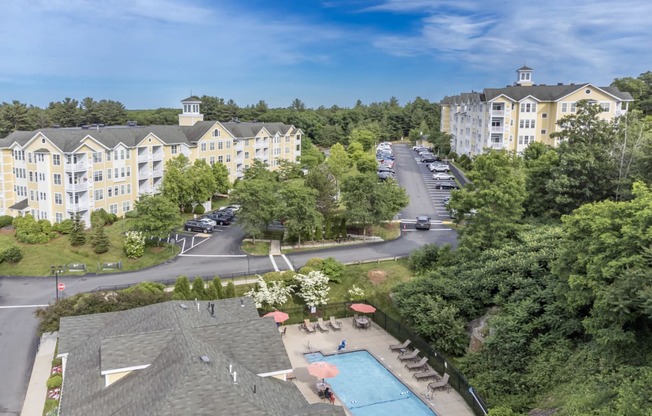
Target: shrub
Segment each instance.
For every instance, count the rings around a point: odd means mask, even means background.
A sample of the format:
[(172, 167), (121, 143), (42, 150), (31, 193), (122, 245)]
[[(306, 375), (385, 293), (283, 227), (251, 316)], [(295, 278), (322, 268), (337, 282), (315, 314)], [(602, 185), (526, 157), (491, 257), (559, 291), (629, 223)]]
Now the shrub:
[(128, 257), (133, 259), (141, 257), (144, 253), (145, 243), (145, 238), (142, 232), (132, 231), (126, 233), (124, 244), (124, 252)]
[(339, 281), (339, 279), (342, 275), (345, 269), (344, 264), (338, 261), (333, 257), (329, 257), (323, 260), (321, 270), (333, 281)]
[(192, 286), (192, 294), (193, 298), (195, 298), (199, 300), (206, 300), (207, 296), (206, 291), (205, 284), (204, 280), (200, 277), (196, 277), (193, 281)]
[(86, 244), (86, 235), (84, 229), (85, 225), (84, 222), (78, 214), (74, 217), (73, 222), (72, 228), (69, 235), (69, 239), (72, 246), (80, 246)]
[(61, 387), (62, 383), (62, 376), (58, 374), (52, 376), (48, 379), (46, 384), (48, 389), (56, 388), (57, 387)]
[(228, 282), (224, 291), (224, 297), (227, 298), (232, 298), (236, 297), (236, 291), (235, 284), (231, 281), (229, 282)]
[(29, 213), (23, 217), (17, 217), (13, 219), (12, 223), (16, 230), (15, 237), (18, 241), (29, 244), (47, 243), (53, 236), (51, 224), (46, 220), (41, 220), (37, 222)]
[(184, 210), (183, 208), (184, 213), (189, 214), (193, 212), (193, 209), (192, 204), (187, 204), (185, 205), (184, 206)]
[(201, 204), (197, 204), (194, 209), (193, 212), (195, 214), (200, 215), (204, 214), (205, 210), (205, 207)]
[(4, 216), (0, 216), (0, 228), (2, 228), (8, 226), (12, 224), (14, 218), (12, 216), (8, 215), (2, 215)]
[(188, 300), (192, 297), (189, 279), (185, 276), (179, 276), (176, 281), (173, 293), (173, 298), (177, 300)]
[(130, 211), (128, 211), (124, 214), (124, 218), (136, 218), (137, 216), (137, 212), (134, 210)]
[(213, 284), (217, 297), (217, 299), (221, 299), (224, 298), (224, 291), (223, 284), (219, 276), (215, 276), (213, 280)]
[(109, 213), (108, 216), (108, 223), (111, 224), (112, 224), (118, 221), (118, 217), (117, 215), (113, 213)]
[(314, 237), (315, 240), (319, 241), (323, 239), (323, 235), (322, 226), (320, 225), (318, 225), (315, 230)]
[(108, 237), (104, 231), (104, 226), (96, 226), (93, 231), (93, 233), (91, 236), (91, 243), (93, 250), (96, 254), (100, 254), (104, 253), (108, 251), (110, 247), (110, 242)]
[(91, 212), (91, 226), (94, 227), (102, 226), (106, 225), (109, 221), (109, 215), (103, 208), (99, 208), (101, 209)]
[(53, 230), (59, 232), (63, 234), (70, 234), (70, 231), (71, 233), (73, 227), (73, 223), (72, 219), (67, 219), (59, 223), (58, 223), (53, 226)]
[(12, 245), (1, 252), (0, 253), (0, 262), (5, 261), (15, 264), (21, 261), (23, 257), (23, 250), (18, 245)]
[(311, 258), (305, 263), (304, 267), (310, 268), (314, 270), (321, 270), (323, 265), (323, 259), (319, 258)]

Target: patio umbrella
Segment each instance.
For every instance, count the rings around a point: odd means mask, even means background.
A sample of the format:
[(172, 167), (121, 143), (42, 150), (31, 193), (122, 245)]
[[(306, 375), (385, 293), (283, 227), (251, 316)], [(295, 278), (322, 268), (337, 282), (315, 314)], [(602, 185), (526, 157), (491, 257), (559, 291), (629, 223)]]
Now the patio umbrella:
[(362, 313), (372, 313), (376, 311), (376, 308), (367, 304), (355, 303), (350, 306), (352, 310)]
[(276, 310), (268, 313), (263, 316), (264, 317), (273, 317), (276, 323), (281, 323), (289, 319), (289, 315), (287, 313), (280, 311)]
[(336, 377), (339, 373), (339, 369), (335, 365), (325, 362), (315, 362), (308, 365), (307, 367), (309, 374), (322, 379)]

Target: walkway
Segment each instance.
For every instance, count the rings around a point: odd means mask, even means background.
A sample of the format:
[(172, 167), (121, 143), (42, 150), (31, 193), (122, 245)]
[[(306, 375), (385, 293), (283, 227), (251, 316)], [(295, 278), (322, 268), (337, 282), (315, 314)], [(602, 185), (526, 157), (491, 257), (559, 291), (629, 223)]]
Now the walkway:
[(43, 334), (37, 353), (22, 410), (21, 416), (42, 416), (46, 398), (47, 390), (47, 381), (50, 376), (51, 369), (57, 342), (58, 333), (54, 333), (47, 333)]

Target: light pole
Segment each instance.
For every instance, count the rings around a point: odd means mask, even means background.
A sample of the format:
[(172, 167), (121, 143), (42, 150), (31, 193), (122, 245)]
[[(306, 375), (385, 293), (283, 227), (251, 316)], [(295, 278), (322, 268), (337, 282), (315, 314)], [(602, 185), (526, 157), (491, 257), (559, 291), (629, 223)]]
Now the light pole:
[(58, 280), (59, 274), (63, 272), (63, 266), (59, 265), (61, 266), (51, 266), (51, 273), (56, 276), (55, 277), (56, 301), (57, 300), (58, 302), (59, 298), (59, 293)]

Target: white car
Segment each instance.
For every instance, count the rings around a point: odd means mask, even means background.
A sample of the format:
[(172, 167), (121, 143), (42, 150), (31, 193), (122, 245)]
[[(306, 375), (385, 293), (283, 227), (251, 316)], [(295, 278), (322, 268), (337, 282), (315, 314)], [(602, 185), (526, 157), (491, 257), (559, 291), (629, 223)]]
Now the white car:
[(428, 167), (431, 172), (449, 172), (450, 170), (449, 166), (446, 164), (436, 163), (434, 163), (428, 166)]
[(199, 219), (198, 218), (198, 222), (204, 223), (213, 227), (217, 225), (217, 223), (216, 221), (209, 218), (204, 217)]
[(454, 176), (451, 175), (447, 173), (439, 172), (437, 172), (432, 175), (432, 176), (434, 180), (454, 180)]

